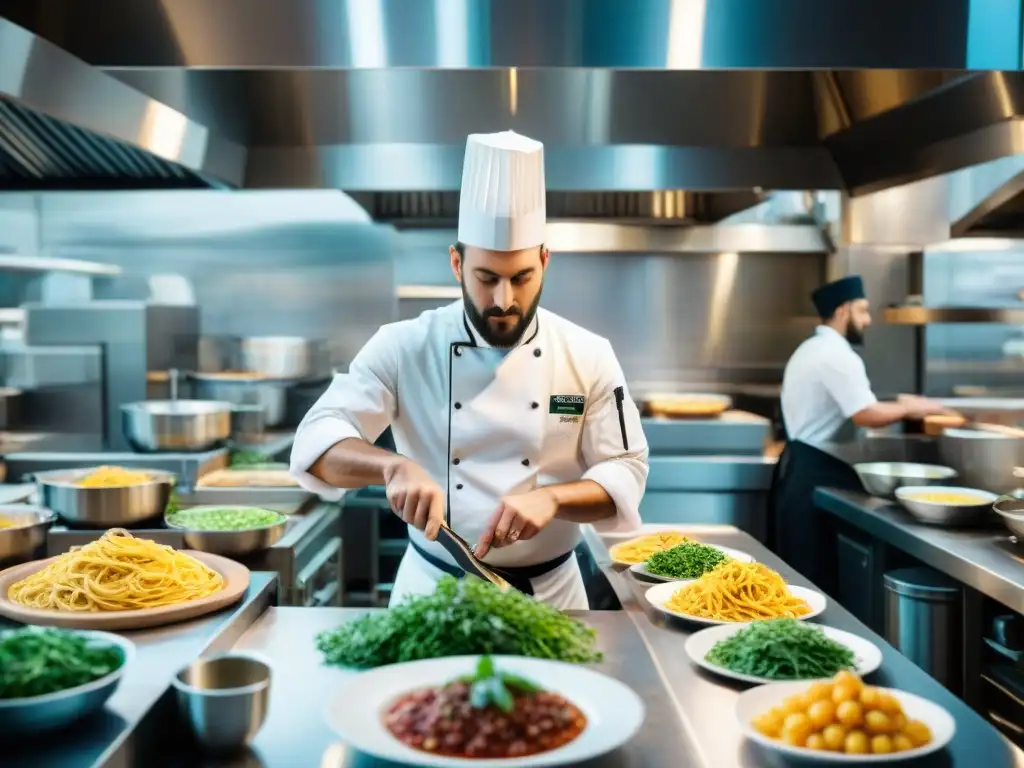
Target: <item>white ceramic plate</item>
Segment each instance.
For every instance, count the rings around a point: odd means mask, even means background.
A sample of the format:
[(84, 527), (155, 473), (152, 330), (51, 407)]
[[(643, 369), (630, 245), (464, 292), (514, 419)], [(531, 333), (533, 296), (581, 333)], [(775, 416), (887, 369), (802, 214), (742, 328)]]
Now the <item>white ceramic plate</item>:
[[(746, 682), (757, 683), (771, 683), (776, 681), (770, 678), (762, 677), (736, 672), (714, 664), (706, 660), (706, 656), (713, 646), (744, 629), (748, 625), (726, 624), (707, 628), (695, 633), (688, 638), (685, 647), (687, 654), (695, 664), (709, 671), (722, 676)], [(819, 625), (826, 637), (850, 649), (855, 655), (855, 671), (861, 678), (877, 670), (882, 664), (882, 652), (876, 645), (856, 635), (829, 626)]]
[(357, 675), (331, 699), (326, 715), (329, 726), (355, 749), (377, 758), (409, 765), (442, 768), (473, 766), (498, 766), (513, 768), (577, 764), (612, 751), (630, 740), (640, 728), (645, 716), (645, 705), (634, 691), (620, 682), (581, 665), (514, 656), (494, 656), (496, 669), (537, 682), (547, 690), (562, 695), (582, 710), (587, 718), (586, 726), (578, 738), (560, 748), (531, 757), (488, 760), (459, 759), (429, 754), (406, 746), (390, 734), (382, 722), (384, 709), (399, 696), (413, 690), (442, 685), (457, 677), (474, 673), (479, 656), (459, 656), (383, 666)]
[(800, 758), (818, 764), (835, 763), (860, 765), (895, 762), (917, 758), (943, 749), (955, 735), (955, 723), (951, 714), (942, 707), (916, 695), (894, 689), (878, 688), (898, 699), (907, 718), (922, 721), (931, 729), (933, 740), (925, 746), (904, 752), (885, 755), (848, 755), (789, 746), (764, 736), (751, 727), (751, 722), (760, 715), (779, 705), (789, 696), (804, 692), (807, 688), (807, 683), (802, 681), (776, 683), (757, 687), (741, 693), (736, 702), (735, 714), (746, 737), (771, 751), (781, 753), (791, 758)]
[[(646, 563), (640, 563), (630, 566), (629, 570), (635, 574), (650, 580), (662, 582), (673, 582), (682, 580), (651, 573), (646, 570)], [(755, 562), (755, 558), (747, 553), (739, 550), (714, 545), (706, 544), (719, 550), (732, 559), (741, 562)]]
[[(724, 625), (733, 626), (744, 625), (751, 622), (733, 622), (697, 617), (669, 609), (665, 605), (676, 591), (695, 580), (681, 580), (658, 584), (648, 589), (645, 596), (649, 603), (662, 613), (694, 623), (706, 625)], [(811, 609), (810, 613), (800, 617), (799, 620), (807, 620), (819, 615), (825, 610), (827, 603), (825, 595), (814, 590), (792, 585), (787, 586), (794, 597), (805, 599)]]

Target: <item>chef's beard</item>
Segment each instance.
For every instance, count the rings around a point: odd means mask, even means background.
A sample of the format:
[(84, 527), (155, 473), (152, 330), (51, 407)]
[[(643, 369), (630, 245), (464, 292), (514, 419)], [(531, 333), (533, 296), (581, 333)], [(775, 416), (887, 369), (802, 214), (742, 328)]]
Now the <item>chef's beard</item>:
[(864, 337), (863, 330), (854, 325), (853, 321), (848, 321), (845, 337), (852, 346), (862, 346), (864, 343)]
[[(463, 282), (462, 291), (466, 314), (474, 328), (486, 343), (496, 348), (508, 348), (516, 345), (530, 326), (536, 314), (541, 296), (542, 288), (524, 314), (517, 306), (504, 311), (497, 307), (491, 307), (481, 313), (471, 300)], [(510, 317), (518, 315), (519, 321), (506, 332), (497, 332), (489, 325), (488, 318), (493, 317)]]

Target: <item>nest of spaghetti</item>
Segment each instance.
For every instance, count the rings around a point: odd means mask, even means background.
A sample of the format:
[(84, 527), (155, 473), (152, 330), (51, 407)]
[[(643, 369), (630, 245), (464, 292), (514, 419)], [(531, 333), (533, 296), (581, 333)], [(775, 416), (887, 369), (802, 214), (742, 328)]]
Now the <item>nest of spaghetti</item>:
[(220, 573), (193, 557), (147, 539), (137, 538), (124, 529), (110, 529), (99, 539), (83, 546), (74, 547), (40, 570), (10, 586), (7, 597), (13, 602), (30, 608), (74, 612), (102, 612), (143, 610), (179, 604), (208, 597), (225, 588), (225, 579)]
[(760, 563), (748, 563), (729, 560), (677, 590), (665, 605), (670, 610), (699, 618), (727, 622), (745, 622), (783, 617), (798, 618), (812, 612), (806, 601), (793, 595), (780, 574)]

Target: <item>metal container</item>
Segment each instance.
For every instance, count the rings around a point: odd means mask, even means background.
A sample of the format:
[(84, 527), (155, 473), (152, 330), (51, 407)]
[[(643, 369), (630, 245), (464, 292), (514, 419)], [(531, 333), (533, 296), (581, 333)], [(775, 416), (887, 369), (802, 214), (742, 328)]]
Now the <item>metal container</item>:
[(260, 378), (241, 378), (237, 375), (223, 374), (204, 374), (197, 373), (189, 375), (193, 382), (194, 393), (199, 399), (227, 402), (237, 406), (256, 406), (262, 408), (264, 425), (271, 428), (278, 425), (285, 419), (289, 382)]
[(955, 477), (957, 473), (952, 468), (935, 465), (904, 462), (873, 462), (855, 464), (854, 468), (866, 490), (872, 495), (895, 500), (895, 489), (905, 486), (916, 486), (939, 485)]
[(269, 665), (253, 657), (236, 654), (222, 654), (197, 660), (177, 673), (171, 682), (176, 690), (179, 713), (189, 725), (199, 744), (208, 751), (219, 753), (231, 752), (241, 749), (255, 737), (265, 721), (268, 709), (271, 672)]
[(231, 434), (235, 440), (243, 442), (257, 438), (265, 433), (266, 419), (266, 413), (264, 408), (258, 405), (234, 405), (231, 415)]
[(998, 499), (993, 505), (993, 509), (1000, 517), (1006, 526), (1014, 535), (1024, 538), (1024, 499), (1012, 496), (1005, 496)]
[(0, 528), (0, 565), (5, 567), (33, 559), (36, 552), (45, 543), (48, 530), (56, 519), (56, 515), (52, 510), (37, 506), (22, 504), (0, 504), (0, 518), (15, 524), (12, 528)]
[(175, 475), (161, 470), (139, 469), (152, 477), (149, 482), (133, 485), (109, 487), (82, 487), (76, 483), (98, 468), (92, 467), (70, 470), (54, 470), (35, 474), (40, 492), (42, 506), (52, 510), (64, 520), (75, 525), (97, 528), (128, 526), (160, 516), (165, 512), (175, 481)]
[[(267, 549), (277, 543), (283, 536), (287, 527), (288, 518), (284, 514), (276, 513), (280, 515), (280, 521), (266, 527), (234, 531), (219, 531), (197, 530), (172, 523), (170, 519), (165, 520), (167, 527), (181, 531), (185, 545), (190, 549), (231, 557), (236, 557)], [(219, 509), (259, 509), (248, 505), (210, 505), (191, 507), (190, 510)]]
[(922, 566), (891, 571), (883, 575), (885, 594), (885, 637), (887, 641), (919, 667), (955, 693), (960, 687), (960, 654), (959, 650), (961, 586), (953, 580), (930, 568)]
[(8, 387), (0, 387), (0, 430), (7, 430), (17, 426), (19, 422), (19, 413), (23, 398), (21, 389)]
[(1008, 436), (996, 433), (963, 429), (946, 429), (938, 438), (941, 461), (957, 470), (962, 481), (967, 485), (1000, 494), (1011, 493), (1024, 485), (1024, 480), (1015, 476), (1015, 469), (1024, 465), (1024, 438)]
[(64, 727), (102, 708), (114, 692), (122, 678), (125, 670), (134, 661), (135, 647), (132, 642), (116, 634), (94, 631), (77, 631), (73, 634), (86, 635), (105, 645), (112, 645), (120, 649), (123, 659), (121, 666), (110, 674), (89, 683), (46, 695), (14, 699), (0, 699), (0, 739), (7, 740)]
[(322, 340), (313, 340), (300, 337), (272, 336), (242, 338), (239, 347), (239, 366), (241, 370), (258, 372), (270, 378), (295, 380), (329, 375), (327, 344)]
[(228, 402), (193, 400), (167, 400), (132, 403), (122, 406), (122, 425), (124, 436), (136, 452), (199, 452), (208, 450), (219, 446), (230, 437), (232, 404)]
[[(895, 491), (896, 499), (910, 515), (921, 522), (938, 526), (967, 526), (987, 523), (991, 517), (991, 508), (998, 496), (986, 492), (970, 488), (942, 486), (903, 486)], [(942, 504), (915, 499), (914, 495), (923, 492), (941, 492), (970, 494), (979, 498), (979, 503), (975, 505)]]

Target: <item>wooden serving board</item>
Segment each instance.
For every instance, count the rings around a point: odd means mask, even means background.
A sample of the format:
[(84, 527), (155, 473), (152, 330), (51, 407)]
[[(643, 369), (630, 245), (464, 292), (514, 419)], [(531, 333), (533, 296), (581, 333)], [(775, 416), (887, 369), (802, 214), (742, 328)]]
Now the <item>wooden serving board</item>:
[(195, 487), (298, 487), (297, 481), (284, 469), (255, 470), (237, 469), (218, 469), (199, 477)]
[(8, 597), (9, 588), (16, 582), (29, 576), (50, 564), (56, 557), (13, 566), (0, 572), (0, 616), (25, 624), (87, 630), (130, 630), (163, 626), (195, 618), (215, 612), (240, 600), (249, 586), (250, 572), (246, 566), (222, 556), (189, 550), (181, 550), (181, 554), (187, 554), (201, 561), (222, 575), (226, 583), (220, 591), (208, 597), (168, 606), (135, 610), (98, 612), (77, 612), (30, 608), (11, 601)]

